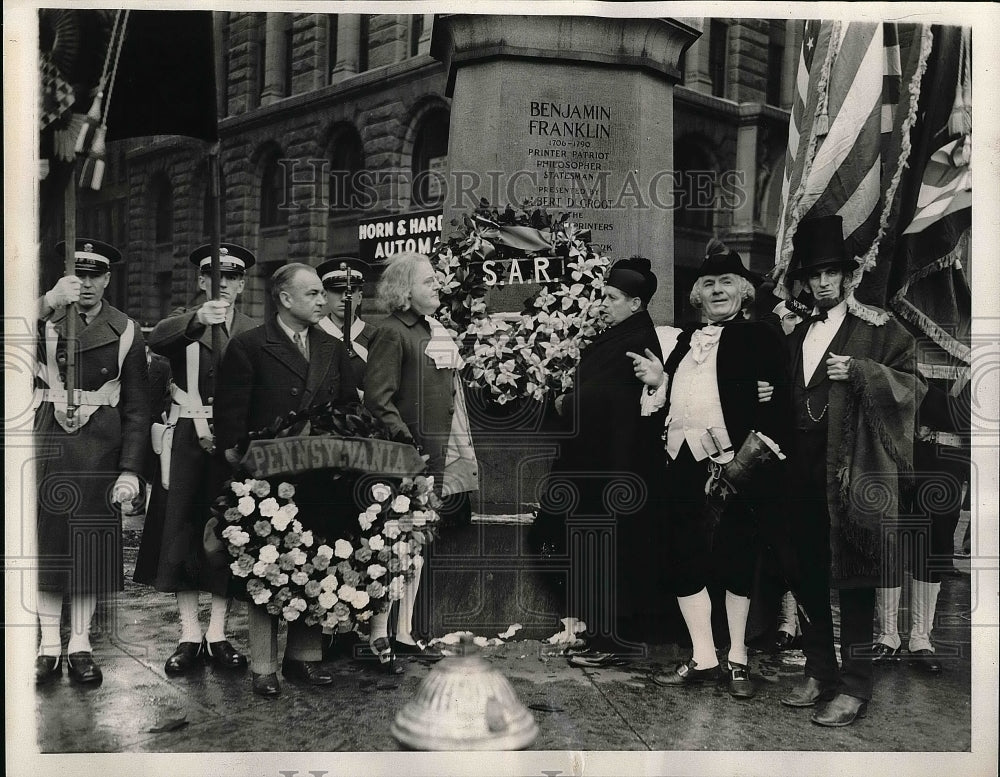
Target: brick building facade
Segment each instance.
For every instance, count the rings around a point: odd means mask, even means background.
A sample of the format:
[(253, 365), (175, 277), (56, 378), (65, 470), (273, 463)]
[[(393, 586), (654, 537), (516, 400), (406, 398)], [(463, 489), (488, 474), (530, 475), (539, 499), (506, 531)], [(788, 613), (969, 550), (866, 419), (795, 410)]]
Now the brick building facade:
[[(242, 307), (256, 317), (265, 312), (264, 278), (280, 263), (298, 260), (316, 265), (327, 256), (356, 251), (358, 219), (434, 206), (437, 192), (425, 173), (442, 168), (447, 158), (449, 111), (444, 67), (429, 54), (434, 15), (262, 13), (216, 12), (215, 25), (220, 143), (220, 164), (223, 186), (223, 238), (249, 246), (260, 259), (249, 278)], [(688, 316), (687, 278), (700, 261), (705, 242), (715, 234), (748, 256), (755, 270), (772, 266), (788, 120), (801, 23), (781, 19), (681, 19), (703, 33), (683, 57), (683, 82), (674, 89), (674, 157), (690, 202), (697, 195), (703, 207), (680, 206), (675, 216), (676, 312)], [(192, 248), (209, 241), (208, 145), (188, 138), (162, 137), (112, 143), (106, 182), (101, 191), (80, 193), (78, 234), (103, 236), (125, 249), (127, 282), (114, 284), (111, 300), (145, 324), (152, 324), (193, 296), (196, 272), (186, 259)]]

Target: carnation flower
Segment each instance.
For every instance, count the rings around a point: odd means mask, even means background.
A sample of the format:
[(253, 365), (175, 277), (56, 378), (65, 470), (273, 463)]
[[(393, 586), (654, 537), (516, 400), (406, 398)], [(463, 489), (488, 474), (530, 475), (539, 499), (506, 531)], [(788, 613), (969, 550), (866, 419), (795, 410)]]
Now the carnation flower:
[(256, 480), (253, 482), (252, 489), (253, 493), (259, 498), (267, 497), (270, 493), (271, 489), (270, 484), (265, 480)]
[(334, 575), (330, 574), (322, 579), (319, 584), (322, 590), (325, 591), (332, 592), (336, 590), (339, 585), (338, 578)]
[(296, 532), (292, 531), (287, 533), (284, 538), (284, 545), (289, 548), (296, 548), (301, 542), (301, 535)]
[(291, 571), (295, 566), (294, 556), (289, 552), (280, 554), (278, 564), (282, 570)]
[(316, 551), (316, 556), (323, 556), (328, 559), (332, 558), (333, 554), (333, 549), (328, 545), (324, 543), (319, 546)]
[(260, 550), (258, 554), (259, 559), (267, 563), (275, 563), (279, 557), (279, 553), (276, 547), (272, 545), (265, 545)]
[(304, 594), (311, 599), (315, 599), (320, 595), (321, 591), (320, 582), (313, 580), (308, 580), (304, 584)]
[(378, 600), (384, 597), (386, 592), (385, 586), (381, 583), (377, 581), (374, 581), (368, 585), (365, 590), (371, 599)]
[(304, 586), (309, 582), (309, 576), (303, 572), (299, 571), (295, 571), (291, 576), (291, 582), (297, 585)]
[(231, 484), (231, 491), (239, 498), (247, 496), (250, 491), (250, 480), (246, 483), (241, 483), (234, 480)]
[(400, 540), (392, 546), (392, 552), (401, 557), (410, 555), (410, 547), (409, 542)]
[(311, 530), (308, 530), (301, 533), (300, 536), (301, 545), (305, 547), (311, 547), (314, 543), (314, 538), (313, 534)]
[(390, 508), (395, 512), (402, 514), (408, 512), (410, 504), (410, 499), (406, 496), (400, 493), (393, 501)]
[(254, 523), (253, 530), (258, 536), (265, 537), (271, 533), (271, 526), (270, 521), (262, 520)]
[(421, 527), (425, 525), (427, 521), (427, 511), (414, 511), (412, 518), (413, 526), (417, 527)]
[(306, 563), (308, 556), (301, 548), (296, 548), (288, 552), (296, 566), (301, 566)]
[(339, 601), (339, 599), (335, 593), (331, 591), (324, 591), (318, 595), (318, 602), (324, 609), (328, 610), (334, 607)]
[(405, 579), (401, 576), (395, 576), (390, 582), (388, 588), (389, 594), (389, 598), (394, 601), (398, 600), (402, 597), (405, 587)]
[(318, 555), (313, 557), (313, 564), (314, 568), (320, 571), (325, 571), (329, 567), (330, 561), (327, 556), (320, 556)]
[(343, 573), (344, 582), (349, 585), (356, 586), (360, 584), (361, 580), (361, 574), (352, 569)]
[(335, 542), (334, 551), (335, 555), (339, 558), (346, 559), (350, 557), (353, 551), (351, 543), (342, 539), (340, 539)]
[(278, 487), (277, 492), (280, 498), (288, 500), (293, 498), (295, 493), (295, 489), (293, 485), (283, 481)]
[(414, 526), (413, 520), (409, 517), (404, 516), (399, 519), (399, 526), (402, 532), (409, 532), (413, 530)]
[(383, 502), (390, 498), (392, 491), (390, 487), (383, 483), (378, 483), (373, 485), (371, 490), (372, 496), (377, 502)]
[(338, 601), (331, 610), (340, 621), (347, 621), (350, 617), (350, 607), (342, 601)]
[(385, 544), (383, 538), (379, 535), (374, 535), (368, 539), (369, 547), (371, 551), (376, 552), (380, 551), (385, 548)]
[(261, 502), (258, 508), (261, 515), (265, 517), (271, 517), (277, 515), (280, 508), (276, 500), (272, 497), (268, 497)]
[(289, 603), (289, 607), (292, 607), (300, 612), (304, 612), (307, 608), (307, 604), (305, 600), (300, 597), (296, 597), (291, 599)]
[(368, 531), (374, 523), (374, 515), (371, 513), (366, 511), (359, 514), (358, 519), (360, 527), (364, 531)]
[[(230, 568), (234, 575), (238, 577), (247, 577), (251, 572), (253, 565), (253, 561), (252, 557), (244, 555), (239, 557), (238, 559), (230, 564)], [(243, 560), (246, 559), (249, 563), (249, 564)]]
[(258, 560), (254, 565), (252, 571), (255, 576), (260, 577), (265, 577), (269, 564), (264, 561)]
[(253, 594), (253, 599), (254, 603), (259, 605), (269, 602), (272, 596), (271, 590), (267, 588), (263, 588), (263, 589)]
[(231, 507), (226, 509), (224, 513), (224, 517), (226, 521), (232, 523), (237, 522), (242, 518), (242, 514), (236, 507)]
[(250, 535), (246, 532), (241, 530), (235, 526), (230, 526), (224, 531), (229, 531), (231, 528), (236, 530), (232, 531), (227, 538), (230, 544), (237, 547), (242, 547), (249, 543)]
[(345, 584), (340, 587), (337, 592), (338, 597), (342, 600), (351, 601), (356, 593), (356, 590), (353, 586)]
[(400, 528), (398, 520), (391, 520), (386, 522), (383, 528), (383, 533), (389, 540), (395, 539), (400, 535)]
[(387, 570), (384, 566), (377, 564), (373, 564), (367, 567), (367, 574), (372, 580), (376, 580), (387, 572)]
[(366, 622), (372, 617), (373, 613), (371, 610), (366, 610), (356, 615), (356, 619), (360, 622)]
[(398, 557), (392, 557), (386, 562), (390, 573), (396, 574), (403, 570), (403, 565)]
[(289, 606), (285, 606), (282, 611), (283, 618), (290, 622), (297, 620), (300, 616), (300, 611), (293, 607)]
[(256, 508), (256, 502), (251, 496), (245, 496), (240, 498), (237, 505), (238, 510), (242, 516), (248, 516), (252, 514)]
[(370, 601), (369, 594), (363, 590), (359, 590), (355, 594), (350, 603), (357, 609), (362, 609), (368, 605)]
[(371, 560), (372, 556), (372, 551), (368, 548), (364, 547), (360, 547), (354, 552), (355, 557), (358, 561), (362, 563), (366, 563)]

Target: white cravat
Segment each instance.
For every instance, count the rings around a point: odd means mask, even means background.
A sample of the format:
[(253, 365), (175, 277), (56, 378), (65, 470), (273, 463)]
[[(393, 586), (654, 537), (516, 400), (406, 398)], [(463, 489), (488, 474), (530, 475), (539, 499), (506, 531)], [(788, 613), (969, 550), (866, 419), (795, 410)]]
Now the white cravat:
[(424, 317), (430, 328), (431, 337), (425, 349), (425, 354), (434, 362), (437, 369), (459, 369), (464, 365), (464, 361), (460, 354), (458, 347), (450, 333), (442, 324), (432, 317)]
[[(721, 327), (708, 326), (692, 334), (692, 347), (683, 358), (675, 371), (670, 392), (670, 415), (667, 434), (667, 453), (674, 460), (686, 439), (695, 460), (699, 461), (710, 455), (702, 443), (702, 437), (709, 428), (725, 428), (725, 424), (718, 387), (717, 371), (718, 341), (722, 331)], [(708, 329), (715, 329), (718, 333), (708, 332), (707, 336), (700, 338), (697, 352), (694, 345), (695, 336)]]
[(844, 321), (847, 309), (847, 301), (842, 301), (837, 305), (830, 309), (826, 320), (812, 322), (803, 340), (802, 351), (802, 358), (803, 376), (805, 383), (809, 383), (815, 372)]

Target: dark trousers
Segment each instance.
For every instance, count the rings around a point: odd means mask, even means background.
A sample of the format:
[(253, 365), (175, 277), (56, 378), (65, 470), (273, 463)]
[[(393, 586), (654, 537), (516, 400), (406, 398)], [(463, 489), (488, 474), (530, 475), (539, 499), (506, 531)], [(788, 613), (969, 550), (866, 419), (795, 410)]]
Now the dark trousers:
[(875, 596), (875, 588), (844, 588), (839, 590), (840, 618), (841, 666), (838, 672), (834, 643), (835, 638), (831, 604), (830, 549), (830, 522), (826, 499), (826, 434), (824, 428), (798, 434), (796, 455), (793, 459), (793, 481), (799, 484), (798, 495), (793, 504), (795, 534), (800, 573), (795, 595), (808, 620), (802, 623), (802, 648), (806, 658), (805, 674), (842, 693), (866, 700), (871, 700), (873, 684), (873, 666), (871, 658)]
[(706, 511), (705, 485), (709, 475), (707, 460), (696, 461), (685, 443), (674, 460), (669, 461), (667, 472), (667, 513), (665, 518), (669, 525), (667, 554), (670, 562), (664, 569), (666, 587), (678, 597), (691, 596), (716, 581), (736, 595), (750, 597), (758, 553), (757, 521), (754, 515), (739, 498), (730, 496), (727, 500), (718, 525), (713, 528)]

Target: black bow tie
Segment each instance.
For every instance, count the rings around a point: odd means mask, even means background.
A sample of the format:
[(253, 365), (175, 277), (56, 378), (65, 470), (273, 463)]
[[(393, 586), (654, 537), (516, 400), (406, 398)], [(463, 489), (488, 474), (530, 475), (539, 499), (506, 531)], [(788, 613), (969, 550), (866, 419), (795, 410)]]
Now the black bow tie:
[(828, 320), (828, 309), (821, 309), (819, 312), (809, 316), (804, 320), (810, 324), (814, 322), (820, 322)]

